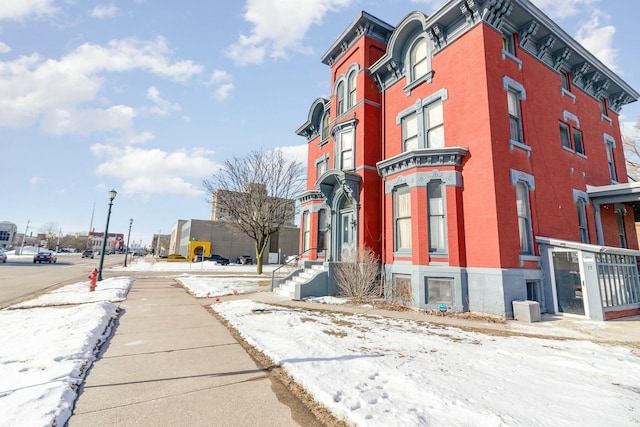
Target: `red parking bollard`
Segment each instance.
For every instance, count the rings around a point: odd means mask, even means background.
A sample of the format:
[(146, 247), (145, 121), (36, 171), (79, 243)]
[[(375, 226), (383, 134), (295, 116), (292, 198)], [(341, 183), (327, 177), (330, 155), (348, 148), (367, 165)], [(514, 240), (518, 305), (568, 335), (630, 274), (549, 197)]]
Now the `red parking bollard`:
[(95, 267), (88, 276), (88, 277), (90, 280), (89, 289), (91, 292), (95, 291), (98, 273), (97, 267), (96, 269)]

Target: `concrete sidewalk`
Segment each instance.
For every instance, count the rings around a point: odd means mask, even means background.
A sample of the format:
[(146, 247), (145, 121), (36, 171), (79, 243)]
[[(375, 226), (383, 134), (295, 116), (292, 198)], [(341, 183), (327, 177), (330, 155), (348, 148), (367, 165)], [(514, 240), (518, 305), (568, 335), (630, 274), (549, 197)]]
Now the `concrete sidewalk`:
[[(268, 426), (314, 425), (316, 421), (294, 404), (294, 410), (278, 400), (289, 398), (256, 364), (224, 326), (195, 299), (170, 278), (148, 278), (135, 281), (126, 301), (121, 304), (122, 312), (115, 327), (115, 333), (88, 373), (68, 425), (73, 427), (78, 426), (140, 425), (147, 426), (185, 425)], [(272, 389), (278, 390), (278, 396)]]

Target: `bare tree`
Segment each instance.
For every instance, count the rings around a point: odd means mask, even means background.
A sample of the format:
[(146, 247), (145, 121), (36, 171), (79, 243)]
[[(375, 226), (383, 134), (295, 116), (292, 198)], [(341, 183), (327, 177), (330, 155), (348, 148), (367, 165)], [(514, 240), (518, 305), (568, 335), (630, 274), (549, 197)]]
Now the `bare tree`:
[(257, 273), (261, 275), (263, 267), (262, 259), (270, 237), (288, 223), (292, 223), (296, 213), (295, 197), (303, 191), (305, 183), (304, 167), (293, 158), (287, 158), (280, 148), (269, 152), (253, 151), (245, 157), (234, 157), (226, 162), (208, 179), (204, 179), (202, 183), (204, 189), (210, 197), (207, 202), (212, 203), (215, 210), (234, 227), (254, 241), (257, 264)]
[(51, 248), (55, 248), (58, 235), (59, 231), (58, 226), (55, 222), (49, 222), (40, 227), (40, 232), (45, 235), (47, 242), (47, 247), (51, 249)]
[(634, 127), (635, 131), (633, 136), (623, 136), (623, 143), (628, 176), (635, 181), (640, 181), (640, 118)]
[(354, 303), (359, 304), (368, 302), (379, 296), (380, 290), (380, 267), (378, 255), (366, 246), (358, 250), (352, 249), (344, 252), (342, 256), (342, 262), (335, 265), (336, 271), (335, 275), (340, 295), (350, 298)]

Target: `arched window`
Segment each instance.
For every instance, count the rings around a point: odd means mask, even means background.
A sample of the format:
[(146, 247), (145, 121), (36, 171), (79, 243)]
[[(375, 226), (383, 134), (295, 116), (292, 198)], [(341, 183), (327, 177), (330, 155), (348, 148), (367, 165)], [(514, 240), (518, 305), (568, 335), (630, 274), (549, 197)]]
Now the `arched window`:
[(355, 70), (349, 74), (348, 79), (348, 90), (349, 94), (348, 99), (348, 108), (352, 108), (356, 103), (356, 78), (357, 74)]
[(423, 76), (427, 74), (428, 70), (427, 50), (427, 43), (425, 38), (420, 38), (414, 45), (411, 50), (410, 60), (411, 62), (411, 80), (414, 81)]
[(329, 127), (330, 115), (328, 111), (326, 111), (322, 119), (322, 123), (321, 136), (322, 140), (323, 140), (329, 137)]
[(336, 89), (337, 105), (337, 114), (338, 116), (344, 113), (345, 111), (344, 99), (345, 95), (344, 90), (344, 82), (342, 81), (337, 85)]

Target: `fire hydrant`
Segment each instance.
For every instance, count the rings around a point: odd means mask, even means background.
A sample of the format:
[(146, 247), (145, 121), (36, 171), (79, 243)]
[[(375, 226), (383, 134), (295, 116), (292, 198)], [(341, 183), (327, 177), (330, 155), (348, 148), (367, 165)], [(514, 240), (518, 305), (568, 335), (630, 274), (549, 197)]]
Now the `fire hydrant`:
[(95, 291), (98, 273), (98, 272), (97, 268), (94, 268), (88, 276), (88, 277), (90, 280), (89, 288), (90, 292), (91, 292)]

